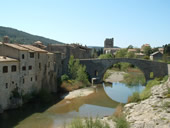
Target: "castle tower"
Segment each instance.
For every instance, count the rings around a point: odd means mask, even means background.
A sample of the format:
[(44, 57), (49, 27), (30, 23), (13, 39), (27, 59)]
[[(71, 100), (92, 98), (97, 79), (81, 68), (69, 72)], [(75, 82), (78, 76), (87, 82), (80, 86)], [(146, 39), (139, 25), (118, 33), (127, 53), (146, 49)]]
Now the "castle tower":
[(114, 38), (109, 38), (111, 39), (107, 38), (106, 38), (104, 42), (104, 48), (113, 48), (114, 44)]

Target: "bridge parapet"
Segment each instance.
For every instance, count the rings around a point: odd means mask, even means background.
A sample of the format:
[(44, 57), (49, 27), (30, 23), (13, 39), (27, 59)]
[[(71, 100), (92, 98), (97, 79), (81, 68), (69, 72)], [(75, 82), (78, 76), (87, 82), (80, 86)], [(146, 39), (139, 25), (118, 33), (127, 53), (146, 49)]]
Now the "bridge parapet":
[(80, 64), (82, 64), (86, 66), (86, 70), (90, 78), (98, 77), (98, 80), (95, 82), (99, 83), (102, 82), (103, 76), (107, 69), (113, 66), (113, 64), (115, 64), (121, 62), (125, 62), (130, 63), (134, 65), (140, 69), (144, 73), (146, 80), (149, 80), (153, 78), (150, 78), (150, 74), (151, 72), (155, 75), (152, 77), (161, 77), (167, 75), (168, 75), (168, 64), (166, 63), (159, 62), (146, 60), (138, 59), (120, 58), (116, 58), (114, 59), (80, 59)]

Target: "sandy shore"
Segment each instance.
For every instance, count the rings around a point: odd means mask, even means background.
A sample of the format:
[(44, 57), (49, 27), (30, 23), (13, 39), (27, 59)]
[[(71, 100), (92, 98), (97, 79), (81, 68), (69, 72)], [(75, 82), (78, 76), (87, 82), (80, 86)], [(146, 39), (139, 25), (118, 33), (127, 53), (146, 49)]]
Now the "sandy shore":
[(94, 88), (92, 87), (88, 87), (90, 88), (84, 88), (72, 91), (73, 92), (68, 92), (70, 93), (66, 96), (65, 97), (64, 99), (71, 99), (79, 97), (87, 96), (93, 93), (94, 93)]
[(107, 82), (111, 83), (115, 82), (119, 82), (123, 80), (124, 78), (124, 74), (127, 74), (124, 72), (122, 72), (110, 71), (111, 75), (104, 81)]

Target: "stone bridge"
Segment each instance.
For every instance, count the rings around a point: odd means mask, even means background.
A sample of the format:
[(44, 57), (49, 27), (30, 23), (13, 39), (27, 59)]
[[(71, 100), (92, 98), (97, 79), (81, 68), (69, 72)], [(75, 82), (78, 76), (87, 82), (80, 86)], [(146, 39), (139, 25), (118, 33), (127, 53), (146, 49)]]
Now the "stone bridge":
[(103, 81), (103, 78), (104, 74), (108, 68), (112, 67), (114, 63), (115, 64), (121, 62), (125, 62), (130, 63), (134, 65), (140, 69), (143, 72), (146, 79), (147, 80), (153, 79), (151, 77), (150, 79), (150, 74), (153, 73), (153, 78), (157, 77), (161, 77), (167, 75), (168, 75), (168, 65), (169, 64), (160, 62), (145, 60), (139, 59), (121, 58), (116, 58), (114, 59), (80, 59), (80, 64), (84, 65), (86, 66), (86, 70), (90, 78), (97, 78), (97, 81), (96, 79), (95, 83), (99, 83)]

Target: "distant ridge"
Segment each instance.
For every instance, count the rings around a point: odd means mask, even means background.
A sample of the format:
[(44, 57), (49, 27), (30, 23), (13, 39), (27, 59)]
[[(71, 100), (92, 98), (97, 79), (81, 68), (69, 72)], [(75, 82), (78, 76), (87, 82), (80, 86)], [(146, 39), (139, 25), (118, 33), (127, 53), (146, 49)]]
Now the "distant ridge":
[(4, 27), (0, 26), (0, 42), (1, 42), (4, 36), (8, 36), (10, 40), (10, 43), (16, 43), (27, 44), (31, 44), (37, 41), (41, 41), (44, 45), (53, 44), (63, 44), (63, 43), (58, 41), (43, 37), (35, 35), (30, 34), (22, 31), (19, 31), (19, 30), (7, 27)]

